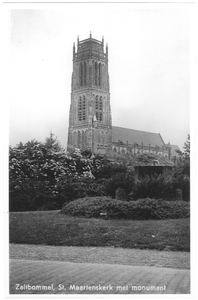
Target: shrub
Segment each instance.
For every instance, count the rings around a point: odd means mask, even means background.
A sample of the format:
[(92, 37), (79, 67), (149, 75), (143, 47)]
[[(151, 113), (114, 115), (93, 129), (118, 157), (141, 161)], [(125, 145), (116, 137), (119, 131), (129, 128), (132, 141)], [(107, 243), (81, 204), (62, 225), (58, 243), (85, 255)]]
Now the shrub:
[(136, 183), (132, 191), (132, 196), (133, 200), (136, 200), (140, 198), (153, 198), (157, 199), (162, 198), (168, 200), (175, 200), (176, 192), (178, 188), (182, 190), (183, 196), (183, 200), (188, 201), (190, 200), (190, 179), (188, 175), (184, 174), (182, 174), (174, 173), (173, 175), (161, 174), (158, 175), (156, 174), (149, 176), (147, 174), (147, 176)]
[(176, 190), (178, 188), (182, 190), (183, 198), (184, 201), (190, 201), (190, 177), (188, 175), (184, 174), (180, 174), (180, 175), (175, 176), (175, 178), (173, 178), (173, 189)]
[(113, 200), (109, 197), (103, 196), (105, 197), (87, 197), (78, 199), (71, 202), (62, 208), (62, 212), (66, 214), (78, 216), (94, 217), (98, 217), (100, 216), (100, 212), (105, 211), (106, 211), (108, 204)]
[(105, 195), (105, 193), (103, 185), (103, 181), (101, 180), (97, 182), (93, 179), (87, 178), (69, 178), (65, 177), (60, 180), (57, 185), (57, 191), (63, 195), (64, 195), (66, 203), (67, 202), (69, 202), (79, 198), (83, 198), (88, 196), (90, 197), (97, 196), (101, 196)]
[(164, 219), (189, 218), (190, 213), (189, 203), (182, 201), (168, 201), (152, 199), (140, 199), (136, 201), (130, 201), (132, 202), (118, 200), (107, 197), (86, 197), (86, 198), (75, 200), (64, 206), (61, 211), (62, 213), (75, 216), (96, 217), (100, 217), (100, 212), (106, 212), (109, 218), (121, 218), (137, 220), (156, 219)]
[(132, 190), (134, 186), (134, 177), (132, 173), (130, 172), (126, 172), (128, 173), (115, 173), (111, 178), (103, 180), (104, 191), (106, 195), (111, 197), (114, 198), (115, 198), (115, 193), (117, 188), (123, 188), (128, 195)]
[(153, 198), (157, 199), (162, 198), (167, 200), (171, 200), (174, 199), (175, 193), (173, 189), (173, 180), (171, 175), (161, 174), (155, 174), (148, 176), (148, 175), (144, 178), (137, 182), (133, 189), (133, 199), (138, 200), (136, 199), (143, 198)]

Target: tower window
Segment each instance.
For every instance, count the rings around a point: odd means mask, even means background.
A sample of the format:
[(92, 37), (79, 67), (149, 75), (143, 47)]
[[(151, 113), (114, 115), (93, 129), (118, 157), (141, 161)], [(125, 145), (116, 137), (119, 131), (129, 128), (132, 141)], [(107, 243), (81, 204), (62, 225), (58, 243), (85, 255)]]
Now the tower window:
[(86, 62), (84, 62), (84, 78), (83, 82), (84, 80), (84, 85), (86, 85), (86, 79), (87, 75), (86, 72), (87, 74), (86, 69)]
[(102, 121), (103, 119), (103, 104), (102, 97), (101, 95), (99, 99), (98, 96), (98, 94), (95, 99), (95, 114), (96, 118), (98, 121)]
[(98, 110), (99, 105), (98, 96), (96, 96), (96, 98), (95, 109)]
[(81, 61), (80, 68), (80, 86), (83, 86), (83, 64)]
[(78, 117), (79, 121), (85, 121), (86, 119), (86, 99), (84, 95), (82, 99), (81, 95), (79, 98), (78, 109)]
[(99, 105), (99, 110), (103, 111), (101, 110), (103, 110), (103, 105), (102, 96), (100, 96)]
[(101, 86), (102, 80), (102, 69), (101, 71), (102, 66), (100, 62), (99, 64), (99, 86)]
[(80, 64), (80, 86), (86, 85), (87, 83), (87, 67), (86, 62), (83, 63), (82, 61)]
[(96, 61), (95, 63), (95, 84), (97, 87), (98, 83), (98, 65)]

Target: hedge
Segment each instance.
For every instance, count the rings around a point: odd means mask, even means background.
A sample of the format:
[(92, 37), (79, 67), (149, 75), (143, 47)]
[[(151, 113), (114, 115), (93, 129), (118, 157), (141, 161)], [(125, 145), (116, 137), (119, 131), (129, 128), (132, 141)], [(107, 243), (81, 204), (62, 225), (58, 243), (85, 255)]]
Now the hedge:
[(148, 198), (144, 199), (139, 199), (136, 201), (125, 201), (113, 199), (109, 197), (85, 197), (73, 201), (69, 203), (62, 208), (61, 212), (68, 215), (77, 216), (82, 216), (90, 218), (93, 217), (97, 218), (100, 217), (100, 213), (107, 212), (107, 217), (112, 218), (121, 218), (137, 220), (158, 219), (169, 219), (188, 218), (190, 215), (190, 207), (188, 202), (182, 201), (167, 201), (160, 199), (157, 200)]

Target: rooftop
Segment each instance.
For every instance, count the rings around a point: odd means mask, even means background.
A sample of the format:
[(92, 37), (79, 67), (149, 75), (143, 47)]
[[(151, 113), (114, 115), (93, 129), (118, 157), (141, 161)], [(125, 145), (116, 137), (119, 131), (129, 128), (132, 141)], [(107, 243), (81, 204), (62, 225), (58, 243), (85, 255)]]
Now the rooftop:
[(149, 146), (149, 143), (151, 147), (157, 147), (161, 148), (166, 145), (165, 144), (160, 134), (161, 133), (154, 133), (143, 131), (125, 128), (113, 126), (112, 128), (113, 136), (113, 142), (116, 142), (121, 141), (126, 144), (128, 142), (129, 144), (133, 144), (135, 143), (139, 145), (139, 146), (143, 144), (145, 146)]

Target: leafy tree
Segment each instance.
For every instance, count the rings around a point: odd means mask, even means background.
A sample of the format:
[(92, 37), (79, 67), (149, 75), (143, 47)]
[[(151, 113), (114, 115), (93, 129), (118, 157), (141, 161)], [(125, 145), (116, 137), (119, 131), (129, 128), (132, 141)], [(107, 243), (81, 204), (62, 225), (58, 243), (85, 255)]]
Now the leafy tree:
[(177, 151), (181, 159), (177, 162), (173, 175), (173, 185), (175, 189), (178, 188), (182, 190), (183, 194), (183, 199), (186, 201), (190, 201), (190, 136), (189, 133), (186, 141), (184, 144), (184, 151)]
[(184, 144), (184, 155), (186, 159), (190, 159), (190, 136), (189, 133), (186, 141)]
[(190, 135), (188, 134), (186, 142), (184, 144), (184, 150), (185, 151), (177, 150), (176, 151), (179, 155), (181, 158), (186, 159), (190, 159)]
[(184, 144), (184, 151), (177, 150), (178, 153), (181, 158), (176, 165), (175, 170), (175, 175), (186, 175), (190, 177), (190, 136), (189, 133), (186, 142)]
[[(94, 178), (92, 174), (92, 163), (91, 159), (82, 156), (82, 154), (77, 150), (72, 153), (72, 155), (67, 154), (62, 148), (56, 138), (50, 132), (50, 137), (46, 139), (45, 143), (42, 143), (35, 140), (30, 141), (24, 144), (20, 143), (15, 147), (9, 149), (9, 171), (10, 187), (9, 185), (10, 193), (10, 210), (28, 210), (35, 209), (35, 203), (39, 203), (40, 196), (45, 197), (46, 201), (53, 201), (50, 197), (54, 197), (54, 201), (63, 202), (63, 197), (60, 199), (61, 192), (63, 191), (62, 186), (67, 184), (67, 181), (72, 179), (78, 180), (81, 178)], [(51, 203), (48, 207), (52, 207)]]

